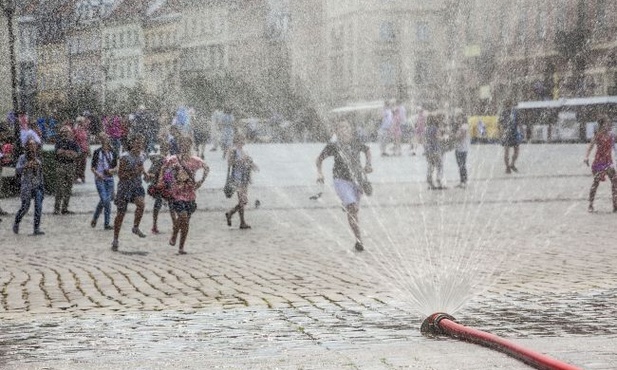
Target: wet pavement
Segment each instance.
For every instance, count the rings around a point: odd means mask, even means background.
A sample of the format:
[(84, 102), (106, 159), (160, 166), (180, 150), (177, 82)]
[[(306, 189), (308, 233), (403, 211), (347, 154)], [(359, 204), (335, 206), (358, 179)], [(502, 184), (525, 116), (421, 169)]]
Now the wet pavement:
[[(130, 234), (131, 213), (125, 220), (118, 253), (110, 252), (111, 232), (90, 227), (90, 214), (97, 200), (91, 177), (84, 185), (75, 185), (71, 207), (77, 214), (70, 216), (52, 216), (53, 196), (45, 199), (42, 237), (30, 236), (32, 215), (25, 216), (19, 236), (10, 231), (10, 215), (0, 225), (0, 369), (225, 368), (312, 369), (323, 368), (396, 369), (525, 369), (525, 364), (485, 348), (448, 339), (423, 338), (418, 329), (425, 316), (436, 311), (450, 312), (463, 324), (485, 330), (586, 369), (617, 369), (617, 250), (614, 242), (617, 216), (611, 212), (608, 185), (601, 184), (594, 214), (587, 214), (586, 196), (592, 179), (582, 161), (584, 145), (524, 145), (517, 175), (504, 174), (500, 146), (474, 146), (470, 156), (470, 186), (465, 190), (453, 188), (458, 177), (452, 152), (446, 155), (446, 176), (450, 190), (428, 191), (424, 185), (425, 162), (422, 156), (374, 157), (374, 196), (363, 200), (361, 218), (367, 251), (355, 254), (346, 220), (329, 181), (324, 188), (315, 184), (314, 160), (322, 146), (309, 144), (254, 145), (247, 148), (261, 168), (250, 191), (251, 201), (260, 199), (260, 207), (246, 211), (252, 230), (226, 227), (222, 210), (234, 205), (221, 192), (226, 167), (218, 152), (206, 154), (213, 171), (198, 197), (199, 210), (194, 214), (185, 257), (168, 245), (170, 222), (165, 210), (160, 217), (162, 234), (140, 239)], [(12, 213), (19, 207), (17, 199), (2, 199), (0, 205)], [(151, 198), (141, 227), (145, 231), (151, 228)], [(309, 197), (322, 192), (316, 201)]]

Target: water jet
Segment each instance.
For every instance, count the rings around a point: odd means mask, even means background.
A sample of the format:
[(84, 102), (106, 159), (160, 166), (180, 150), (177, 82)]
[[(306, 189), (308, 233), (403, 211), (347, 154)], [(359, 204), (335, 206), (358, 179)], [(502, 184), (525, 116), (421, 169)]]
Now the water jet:
[(519, 360), (536, 369), (549, 370), (581, 370), (578, 367), (562, 362), (551, 357), (528, 349), (495, 335), (459, 324), (451, 315), (439, 312), (431, 315), (424, 320), (420, 329), (422, 334), (429, 337), (445, 336), (481, 345), (499, 351)]

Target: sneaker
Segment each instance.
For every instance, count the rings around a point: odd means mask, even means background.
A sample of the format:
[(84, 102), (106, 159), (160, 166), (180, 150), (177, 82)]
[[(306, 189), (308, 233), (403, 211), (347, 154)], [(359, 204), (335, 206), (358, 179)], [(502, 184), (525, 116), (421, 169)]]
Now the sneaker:
[(511, 170), (518, 173), (518, 169), (513, 165), (509, 167), (511, 168)]
[(160, 230), (159, 232), (158, 228), (154, 227), (151, 230), (152, 234), (160, 234)]
[(9, 213), (0, 208), (0, 216), (7, 216), (8, 214)]
[(18, 234), (19, 232), (19, 226), (16, 222), (15, 225), (14, 223), (12, 229), (14, 233), (14, 234)]
[(364, 249), (363, 244), (359, 242), (356, 242), (355, 246), (355, 250), (359, 252), (362, 252)]
[(135, 227), (133, 227), (132, 232), (133, 234), (137, 235), (141, 238), (145, 238), (146, 236), (139, 228)]
[(90, 224), (91, 227), (94, 228), (96, 227), (96, 220), (92, 220)]
[(114, 227), (109, 225), (105, 225), (104, 228), (104, 230), (113, 230), (114, 228)]
[(119, 244), (118, 240), (114, 240), (113, 239), (112, 244), (111, 250), (115, 252), (116, 251), (118, 251)]
[(60, 212), (62, 213), (60, 214), (65, 215), (74, 215), (74, 212), (69, 210), (64, 210)]
[(593, 213), (594, 212), (594, 208), (593, 205), (589, 205), (588, 207), (588, 211), (589, 213)]
[(40, 230), (34, 230), (33, 235), (36, 236), (45, 235), (45, 232), (44, 232)]
[(60, 211), (58, 210), (54, 210), (53, 213), (53, 215), (60, 215)]
[(179, 255), (185, 255), (188, 253), (182, 249), (179, 249), (178, 252)]

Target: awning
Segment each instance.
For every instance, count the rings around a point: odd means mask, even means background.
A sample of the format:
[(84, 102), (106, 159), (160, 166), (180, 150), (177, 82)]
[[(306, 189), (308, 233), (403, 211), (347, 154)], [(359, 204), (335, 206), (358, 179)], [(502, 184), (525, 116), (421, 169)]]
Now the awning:
[(543, 101), (527, 101), (518, 103), (516, 108), (520, 110), (527, 109), (545, 109), (560, 108), (566, 106), (570, 107), (591, 105), (612, 104), (617, 104), (617, 96), (597, 96), (593, 97), (575, 98)]
[(336, 108), (331, 110), (331, 113), (348, 113), (365, 111), (376, 110), (380, 109), (384, 107), (384, 101), (380, 100), (381, 101), (363, 102), (353, 103), (346, 106)]

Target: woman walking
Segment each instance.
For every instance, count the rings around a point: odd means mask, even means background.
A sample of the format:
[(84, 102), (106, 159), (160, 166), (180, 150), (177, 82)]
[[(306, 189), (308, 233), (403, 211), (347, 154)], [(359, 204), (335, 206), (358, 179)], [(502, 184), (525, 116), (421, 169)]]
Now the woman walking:
[(104, 230), (110, 230), (114, 228), (110, 225), (111, 211), (111, 204), (114, 194), (114, 175), (117, 171), (118, 158), (117, 153), (113, 150), (109, 136), (106, 133), (102, 132), (97, 136), (102, 146), (94, 151), (91, 163), (91, 169), (95, 178), (95, 185), (100, 199), (95, 210), (90, 224), (92, 228), (96, 227), (97, 221), (102, 211), (104, 212)]
[[(427, 119), (427, 124), (425, 132), (425, 154), (427, 161), (427, 175), (426, 179), (428, 184), (429, 190), (438, 190), (445, 189), (442, 182), (443, 178), (443, 154), (444, 152), (440, 125), (442, 122), (443, 117), (431, 115)], [(433, 180), (435, 173), (435, 183)]]
[[(209, 172), (209, 168), (203, 160), (196, 156), (191, 156), (191, 150), (193, 146), (192, 140), (186, 136), (179, 139), (179, 147), (180, 153), (175, 156), (171, 156), (167, 162), (163, 165), (161, 172), (162, 173), (169, 169), (173, 170), (174, 178), (171, 188), (171, 198), (170, 207), (176, 215), (176, 219), (173, 225), (173, 231), (169, 243), (172, 247), (176, 245), (178, 234), (180, 236), (178, 253), (182, 255), (186, 254), (185, 245), (189, 230), (190, 219), (196, 208), (196, 190), (200, 188), (204, 182)], [(198, 181), (194, 180), (196, 174), (199, 169), (203, 169), (202, 178)], [(161, 175), (158, 180), (159, 186), (163, 185), (163, 179)]]
[(139, 228), (145, 207), (144, 202), (145, 191), (142, 185), (142, 176), (149, 177), (144, 170), (144, 160), (143, 151), (145, 147), (145, 138), (141, 135), (130, 136), (127, 142), (127, 146), (128, 152), (124, 154), (120, 157), (118, 169), (118, 190), (116, 196), (115, 203), (117, 207), (117, 213), (114, 222), (114, 235), (112, 243), (112, 251), (117, 251), (119, 247), (119, 243), (118, 238), (127, 209), (128, 203), (134, 203), (136, 207), (133, 224), (132, 233), (142, 238), (146, 236)]
[(468, 178), (467, 165), (467, 156), (471, 143), (471, 139), (469, 133), (468, 125), (463, 115), (461, 115), (455, 118), (454, 130), (455, 150), (455, 155), (457, 164), (459, 171), (460, 183), (456, 186), (462, 189), (466, 187)]
[(611, 132), (610, 121), (608, 117), (604, 115), (598, 120), (599, 126), (598, 130), (592, 139), (585, 155), (584, 163), (589, 167), (589, 157), (595, 145), (596, 149), (594, 160), (591, 166), (593, 176), (594, 176), (589, 195), (589, 204), (588, 211), (593, 213), (594, 209), (593, 204), (598, 187), (600, 182), (605, 180), (607, 176), (611, 182), (612, 190), (612, 194), (613, 212), (617, 212), (617, 177), (615, 169), (613, 165), (612, 151), (615, 144), (615, 136)]
[(237, 134), (233, 140), (233, 145), (229, 150), (227, 154), (228, 164), (228, 171), (231, 171), (231, 177), (232, 185), (236, 190), (238, 198), (238, 204), (225, 214), (228, 227), (232, 225), (232, 217), (237, 211), (240, 219), (240, 229), (249, 229), (252, 227), (245, 222), (245, 208), (248, 203), (248, 187), (251, 181), (251, 174), (253, 170), (258, 171), (258, 167), (254, 163), (252, 158), (244, 151), (245, 140), (244, 136)]
[[(318, 175), (317, 179), (318, 183), (324, 183), (324, 176), (322, 170), (322, 166), (323, 160), (330, 156), (334, 156), (333, 178), (335, 190), (346, 210), (348, 221), (355, 238), (355, 248), (358, 252), (364, 250), (359, 222), (359, 205), (361, 196), (363, 192), (361, 185), (365, 173), (372, 173), (370, 148), (366, 145), (361, 143), (353, 138), (352, 130), (350, 124), (346, 121), (342, 121), (337, 124), (336, 130), (337, 142), (327, 144), (318, 157), (316, 163)], [(362, 168), (360, 157), (360, 152), (365, 153), (365, 166)]]
[(21, 176), (21, 185), (20, 190), (21, 206), (16, 215), (13, 226), (13, 233), (19, 234), (19, 226), (21, 221), (28, 211), (32, 200), (34, 199), (35, 208), (34, 215), (34, 228), (33, 235), (43, 235), (44, 233), (40, 228), (42, 209), (44, 194), (44, 187), (42, 163), (37, 154), (39, 149), (38, 145), (32, 138), (26, 142), (25, 153), (19, 157), (16, 167), (17, 174)]

